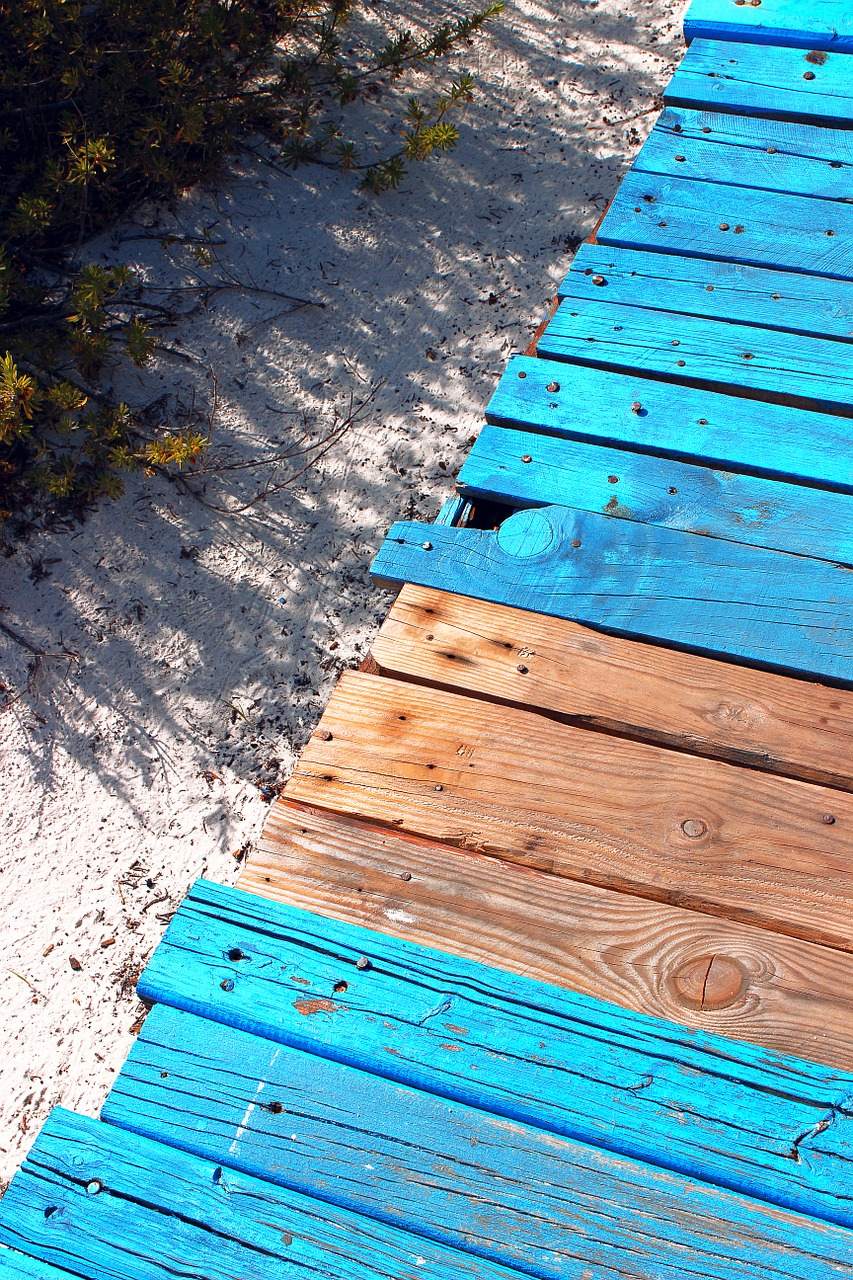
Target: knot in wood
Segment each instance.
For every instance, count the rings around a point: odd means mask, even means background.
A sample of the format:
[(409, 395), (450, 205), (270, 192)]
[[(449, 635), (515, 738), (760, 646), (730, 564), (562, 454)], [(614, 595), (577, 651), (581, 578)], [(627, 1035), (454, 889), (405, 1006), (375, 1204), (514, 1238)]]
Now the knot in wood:
[(731, 956), (715, 954), (699, 956), (680, 965), (668, 979), (670, 990), (677, 1000), (688, 1007), (705, 1011), (712, 1011), (728, 1007), (737, 1001), (747, 985), (747, 976), (741, 963)]
[(708, 830), (707, 824), (701, 819), (690, 818), (681, 823), (681, 829), (686, 836), (694, 839), (703, 836)]

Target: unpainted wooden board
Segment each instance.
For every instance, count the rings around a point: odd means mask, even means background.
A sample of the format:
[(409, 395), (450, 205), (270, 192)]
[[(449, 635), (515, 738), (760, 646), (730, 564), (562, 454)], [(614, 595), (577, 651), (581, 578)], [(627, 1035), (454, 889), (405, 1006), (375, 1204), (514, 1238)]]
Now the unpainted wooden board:
[(699, 534), (849, 565), (853, 564), (853, 497), (596, 445), (487, 425), (482, 429), (456, 481), (462, 494), (472, 502), (477, 496), (518, 508), (558, 505)]
[(853, 787), (853, 693), (606, 635), (578, 624), (413, 585), (405, 585), (373, 643), (371, 654), (383, 674), (451, 689), (545, 713), (566, 722), (631, 736), (850, 791)]
[(633, 171), (831, 200), (849, 200), (853, 184), (853, 131), (794, 122), (773, 120), (670, 106), (666, 107), (634, 160)]
[[(516, 1273), (238, 1171), (227, 1157), (211, 1161), (118, 1128), (55, 1107), (0, 1204), (0, 1237), (88, 1280), (376, 1280), (421, 1280), (425, 1276), (441, 1280), (514, 1280)], [(49, 1266), (42, 1272), (24, 1273), (51, 1280), (55, 1274)]]
[(853, 418), (853, 360), (848, 344), (661, 311), (649, 307), (627, 306), (595, 300), (566, 300), (560, 305), (539, 343), (539, 354), (545, 358), (595, 366), (621, 372), (643, 372), (650, 377), (783, 404), (789, 403)]
[(586, 244), (581, 246), (560, 289), (560, 298), (650, 308), (817, 337), (853, 342), (853, 283), (712, 260)]
[(591, 1273), (603, 1280), (625, 1280), (625, 1257), (636, 1280), (683, 1280), (686, 1266), (707, 1280), (765, 1279), (769, 1272), (781, 1280), (841, 1280), (853, 1265), (853, 1231), (803, 1216), (391, 1081), (159, 1005), (152, 1012), (103, 1108), (104, 1119), (148, 1136), (163, 1135), (171, 1143), (273, 1183), (287, 1186), (543, 1280), (578, 1280)]
[[(486, 410), (487, 421), (496, 425), (517, 427), (711, 465), (738, 472), (767, 476), (849, 492), (853, 491), (853, 428), (848, 419), (754, 400), (746, 406), (740, 398), (640, 376), (541, 359), (518, 357), (511, 359)], [(743, 428), (748, 413), (749, 429)]]
[(288, 798), (380, 822), (445, 843), (657, 901), (682, 905), (851, 951), (853, 798), (844, 793), (562, 724), (532, 713), (364, 673), (345, 672), (324, 714), (321, 732), (310, 739), (284, 792)]
[(853, 576), (849, 570), (817, 560), (562, 507), (516, 511), (494, 531), (400, 522), (393, 525), (371, 567), (375, 582), (395, 589), (408, 582), (584, 623), (610, 633), (762, 665), (785, 672), (850, 684), (853, 680)]
[(628, 171), (597, 232), (597, 241), (603, 244), (724, 260), (846, 280), (853, 279), (853, 204), (761, 191), (709, 182)]
[(555, 987), (202, 880), (190, 889), (137, 985), (140, 996), (444, 1097), (843, 1225), (853, 1225), (848, 1183), (853, 1159), (853, 1076), (718, 1037), (699, 1036), (678, 1025), (639, 1016)]
[(758, 47), (748, 43), (697, 38), (693, 41), (664, 93), (664, 101), (669, 104), (807, 122), (845, 128), (853, 127), (853, 61), (849, 54), (782, 47)]
[(239, 885), (247, 891), (552, 984), (632, 1010), (848, 1070), (853, 1069), (853, 959), (846, 954), (716, 917), (607, 890), (384, 827), (280, 799), (271, 811), (258, 849), (242, 873)]
[(793, 47), (799, 49), (834, 49), (853, 53), (853, 14), (846, 0), (759, 0), (692, 0), (684, 19), (684, 34), (688, 43), (697, 38), (746, 41), (764, 45)]

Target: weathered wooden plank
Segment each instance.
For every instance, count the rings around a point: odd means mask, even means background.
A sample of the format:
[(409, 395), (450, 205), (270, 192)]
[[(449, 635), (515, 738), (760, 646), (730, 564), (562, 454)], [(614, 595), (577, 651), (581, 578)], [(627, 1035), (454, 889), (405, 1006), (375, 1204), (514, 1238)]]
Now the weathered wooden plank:
[(853, 574), (820, 561), (786, 554), (561, 507), (514, 512), (497, 530), (453, 529), (410, 522), (394, 524), (371, 567), (377, 583), (394, 588), (409, 582), (580, 622), (619, 635), (657, 641), (713, 656), (724, 656), (823, 679), (853, 682)]
[[(371, 655), (382, 674), (413, 680), (543, 712), (565, 722), (622, 734), (849, 791), (853, 789), (853, 693), (609, 636), (576, 624), (427, 588), (405, 585), (373, 643)], [(528, 668), (523, 677), (517, 668), (521, 661)]]
[[(287, 1280), (314, 1277), (343, 1280), (410, 1280), (427, 1276), (440, 1280), (511, 1280), (518, 1273), (426, 1240), (238, 1171), (226, 1157), (212, 1162), (154, 1140), (56, 1108), (51, 1114), (28, 1157), (0, 1203), (0, 1237), (88, 1280), (176, 1280), (180, 1277), (210, 1280)], [(46, 1267), (43, 1272), (21, 1273), (53, 1278), (57, 1273)]]
[(539, 342), (539, 354), (546, 358), (626, 372), (642, 372), (651, 377), (781, 404), (793, 404), (846, 417), (853, 417), (853, 361), (849, 345), (823, 339), (744, 326), (634, 306), (625, 307), (604, 302), (564, 300)]
[(781, 47), (758, 47), (748, 43), (700, 39), (693, 41), (664, 94), (664, 101), (669, 104), (807, 122), (845, 128), (853, 127), (853, 61), (848, 54)]
[(745, 406), (737, 397), (642, 377), (534, 358), (512, 358), (485, 412), (489, 423), (533, 429), (542, 433), (592, 441), (747, 473), (817, 485), (845, 492), (853, 492), (853, 429), (847, 419), (758, 401), (748, 404), (749, 430), (744, 429)]
[(66, 1271), (61, 1271), (42, 1262), (1, 1245), (0, 1246), (0, 1274), (12, 1280), (69, 1280), (70, 1273)]
[(633, 169), (640, 172), (830, 200), (849, 200), (853, 181), (853, 133), (849, 130), (670, 106), (664, 110), (635, 159)]
[(442, 1098), (159, 1005), (152, 1012), (104, 1106), (107, 1120), (148, 1136), (158, 1135), (209, 1160), (219, 1160), (272, 1183), (289, 1185), (398, 1227), (415, 1225), (421, 1235), (545, 1280), (565, 1280), (590, 1275), (624, 1280), (628, 1256), (631, 1277), (682, 1280), (686, 1267), (709, 1280), (768, 1276), (814, 1280), (846, 1275), (853, 1264), (853, 1233), (843, 1227), (819, 1221)]
[(847, 342), (853, 341), (853, 283), (752, 267), (734, 263), (586, 244), (581, 246), (559, 291), (561, 299), (614, 303), (623, 306), (652, 307), (659, 311), (668, 311)]
[(853, 14), (845, 0), (770, 0), (720, 0), (692, 0), (684, 20), (684, 34), (688, 43), (697, 38), (742, 41), (801, 49), (828, 49), (853, 52)]
[(323, 716), (323, 733), (310, 739), (284, 791), (288, 798), (379, 821), (419, 835), (619, 891), (708, 912), (846, 950), (853, 950), (849, 925), (853, 891), (848, 826), (853, 826), (853, 799), (845, 793), (546, 720), (540, 715), (364, 673), (345, 672)]
[(849, 280), (853, 278), (853, 205), (798, 196), (757, 191), (687, 178), (662, 177), (630, 170), (623, 180), (597, 232), (598, 243), (730, 261)]
[(846, 1226), (853, 1226), (848, 1187), (853, 1157), (853, 1117), (845, 1108), (853, 1097), (853, 1076), (715, 1037), (698, 1036), (677, 1025), (643, 1017), (530, 980), (200, 880), (189, 891), (137, 986), (143, 997), (460, 1102)]
[[(240, 886), (253, 893), (527, 976), (644, 1013), (849, 1070), (853, 1069), (853, 959), (847, 954), (715, 917), (614, 892), (373, 824), (279, 799), (270, 815), (260, 845), (241, 875)], [(730, 978), (741, 974), (741, 990)]]
[(515, 507), (558, 505), (788, 552), (853, 565), (853, 497), (590, 444), (486, 425), (481, 431), (458, 476), (458, 486), (466, 498), (482, 497)]

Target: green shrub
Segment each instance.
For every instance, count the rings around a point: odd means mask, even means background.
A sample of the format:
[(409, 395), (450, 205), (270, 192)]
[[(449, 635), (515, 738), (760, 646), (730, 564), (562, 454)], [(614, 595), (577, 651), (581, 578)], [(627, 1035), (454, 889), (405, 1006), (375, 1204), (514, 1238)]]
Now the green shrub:
[(397, 81), (408, 67), (424, 67), (474, 35), (503, 7), (499, 1), (417, 38), (409, 31), (393, 32), (371, 58), (346, 62), (340, 52), (340, 35), (355, 13), (350, 0), (27, 0), (0, 0), (0, 522), (23, 511), (78, 510), (98, 497), (121, 493), (123, 472), (138, 467), (181, 466), (198, 458), (206, 438), (188, 429), (146, 433), (131, 411), (99, 390), (100, 374), (118, 356), (143, 365), (156, 345), (138, 299), (139, 283), (125, 267), (80, 266), (79, 250), (86, 237), (108, 226), (144, 198), (163, 199), (219, 172), (224, 159), (251, 135), (263, 134), (275, 143), (285, 164), (320, 162), (360, 170), (363, 186), (375, 192), (399, 185), (408, 163), (451, 148), (457, 139), (452, 110), (471, 98), (472, 82), (466, 75), (429, 101), (407, 100), (399, 144), (391, 153), (366, 162), (343, 130), (347, 107), (375, 89), (377, 83)]

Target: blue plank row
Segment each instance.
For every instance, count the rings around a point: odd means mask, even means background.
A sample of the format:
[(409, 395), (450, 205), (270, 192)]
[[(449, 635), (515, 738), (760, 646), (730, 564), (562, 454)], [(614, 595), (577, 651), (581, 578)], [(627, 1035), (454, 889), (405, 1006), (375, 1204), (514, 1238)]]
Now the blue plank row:
[(853, 418), (853, 361), (849, 345), (825, 339), (808, 337), (645, 308), (591, 300), (580, 302), (573, 299), (562, 302), (538, 342), (538, 354), (550, 360), (572, 362), (620, 372), (641, 372), (651, 377), (782, 404), (792, 404)]
[(853, 205), (800, 196), (763, 192), (692, 179), (646, 174), (632, 170), (625, 176), (596, 235), (601, 244), (722, 260), (847, 280), (853, 279)]
[[(642, 452), (853, 493), (853, 428), (847, 419), (756, 401), (747, 404), (735, 397), (637, 376), (527, 357), (512, 358), (486, 410), (487, 421), (496, 425), (515, 427)], [(744, 430), (745, 413), (749, 413), (749, 431)]]
[(539, 982), (204, 881), (195, 882), (139, 981), (140, 996), (408, 1085), (844, 1225), (853, 1226), (850, 1194), (853, 1075), (643, 1016)]
[(728, 0), (691, 0), (684, 22), (684, 33), (688, 44), (696, 38), (740, 41), (804, 49), (835, 50), (853, 52), (853, 13), (847, 0)]
[(849, 54), (780, 47), (759, 47), (749, 44), (701, 39), (694, 40), (664, 93), (664, 101), (668, 104), (770, 118), (799, 121), (845, 128), (853, 128), (853, 60)]
[(66, 1271), (61, 1271), (43, 1262), (20, 1253), (5, 1246), (0, 1245), (0, 1275), (8, 1280), (71, 1280), (70, 1273)]
[(484, 426), (457, 479), (466, 498), (481, 497), (518, 507), (558, 505), (777, 550), (853, 565), (853, 497), (594, 445), (505, 428)]
[[(0, 1239), (43, 1260), (9, 1273), (34, 1280), (63, 1280), (55, 1265), (85, 1280), (342, 1280), (511, 1280), (517, 1273), (313, 1199), (230, 1168), (227, 1159), (212, 1161), (57, 1108), (50, 1115), (28, 1157), (0, 1203)], [(4, 1255), (0, 1253), (0, 1274), (5, 1275)]]
[(401, 522), (393, 525), (371, 568), (378, 583), (395, 588), (408, 582), (580, 622), (621, 635), (659, 641), (714, 656), (721, 655), (813, 677), (853, 683), (853, 574), (819, 561), (559, 507), (516, 512), (495, 532)]
[(853, 131), (669, 106), (664, 110), (635, 159), (632, 171), (830, 200), (848, 200), (853, 189)]
[(562, 299), (615, 303), (622, 306), (637, 306), (853, 343), (853, 283), (752, 267), (734, 263), (612, 247), (586, 243), (580, 247), (557, 295)]
[(793, 1280), (841, 1278), (853, 1265), (853, 1232), (500, 1117), (159, 1005), (155, 1007), (104, 1106), (103, 1118), (135, 1132), (163, 1139), (193, 1153), (401, 1227), (412, 1223), (426, 1237), (543, 1280), (624, 1279), (626, 1275), (651, 1280), (683, 1280), (686, 1271), (709, 1280), (773, 1276)]

